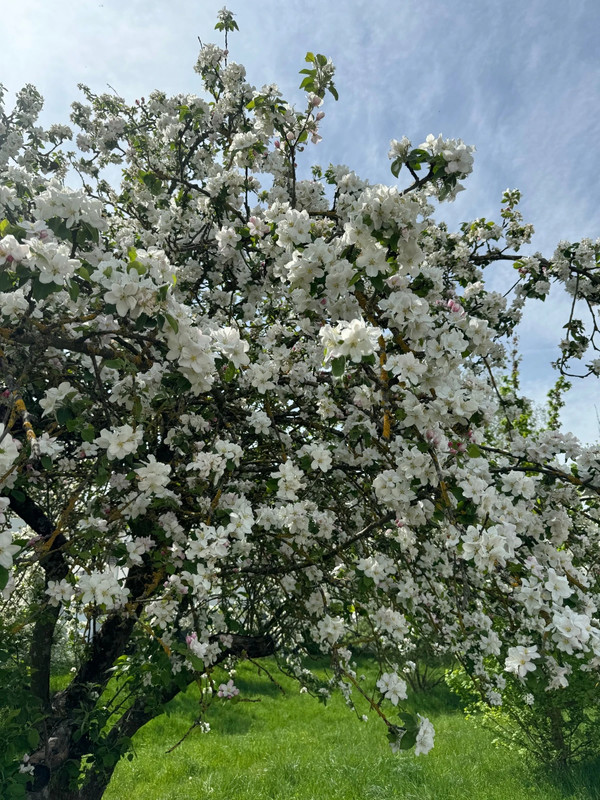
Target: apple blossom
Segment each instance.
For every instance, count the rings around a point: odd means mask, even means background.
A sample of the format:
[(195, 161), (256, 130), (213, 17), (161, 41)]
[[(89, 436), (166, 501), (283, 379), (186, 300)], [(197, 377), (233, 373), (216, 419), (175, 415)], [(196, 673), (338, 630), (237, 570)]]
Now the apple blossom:
[(505, 660), (505, 670), (514, 673), (520, 678), (525, 677), (527, 673), (536, 669), (536, 665), (533, 662), (541, 656), (537, 651), (537, 646), (517, 646), (508, 648), (508, 654)]
[(407, 687), (406, 682), (399, 677), (396, 673), (389, 673), (385, 672), (377, 682), (377, 686), (384, 696), (396, 707), (399, 701), (407, 698)]

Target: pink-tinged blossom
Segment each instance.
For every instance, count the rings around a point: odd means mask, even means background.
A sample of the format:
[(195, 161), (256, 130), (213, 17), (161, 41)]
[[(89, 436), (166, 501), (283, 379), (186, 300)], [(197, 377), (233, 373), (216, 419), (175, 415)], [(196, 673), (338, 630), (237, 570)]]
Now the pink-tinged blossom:
[(234, 685), (233, 679), (231, 679), (225, 684), (220, 684), (218, 689), (217, 696), (226, 699), (230, 699), (236, 696), (240, 693), (239, 689)]
[(20, 244), (16, 238), (10, 234), (0, 239), (0, 265), (5, 263), (20, 262), (28, 256), (29, 252), (29, 246), (26, 244)]

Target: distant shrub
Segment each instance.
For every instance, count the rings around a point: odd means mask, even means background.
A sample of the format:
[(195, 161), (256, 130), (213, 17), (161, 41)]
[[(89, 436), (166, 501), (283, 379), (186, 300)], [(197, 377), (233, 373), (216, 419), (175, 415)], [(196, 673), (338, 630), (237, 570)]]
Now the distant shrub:
[(594, 759), (600, 754), (600, 696), (596, 679), (592, 674), (574, 670), (568, 686), (547, 691), (543, 687), (540, 678), (529, 675), (525, 681), (514, 678), (507, 679), (501, 705), (496, 705), (487, 697), (482, 698), (477, 689), (477, 677), (468, 675), (464, 667), (446, 671), (446, 683), (460, 698), (466, 716), (496, 734), (496, 742), (500, 743), (529, 755), (543, 765), (564, 766)]

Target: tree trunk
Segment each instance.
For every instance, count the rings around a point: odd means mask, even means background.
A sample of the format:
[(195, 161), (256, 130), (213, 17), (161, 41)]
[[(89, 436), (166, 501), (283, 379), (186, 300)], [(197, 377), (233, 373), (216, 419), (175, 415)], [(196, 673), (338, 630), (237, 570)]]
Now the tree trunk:
[[(67, 540), (61, 533), (55, 533), (55, 524), (29, 496), (21, 498), (9, 494), (10, 509), (19, 516), (37, 535), (36, 549), (39, 563), (44, 572), (44, 592), (50, 580), (59, 581), (66, 577), (69, 571), (62, 550)], [(60, 605), (54, 606), (44, 605), (48, 599), (46, 595), (42, 600), (42, 608), (35, 621), (31, 642), (29, 660), (31, 671), (31, 691), (41, 702), (43, 708), (47, 708), (49, 699), (51, 652), (54, 633), (60, 610)]]
[[(90, 751), (90, 743), (84, 737), (77, 742), (73, 741), (72, 736), (76, 728), (66, 716), (50, 733), (43, 744), (31, 758), (37, 772), (37, 780), (27, 794), (27, 800), (101, 800), (111, 779), (117, 763), (107, 766), (93, 765), (82, 787), (74, 790), (68, 788), (68, 779), (61, 768), (67, 760), (81, 761), (82, 756)], [(144, 725), (162, 711), (162, 707), (181, 691), (180, 684), (171, 683), (164, 687), (156, 708), (148, 709), (145, 697), (138, 698), (111, 729), (103, 743), (104, 748), (118, 747), (118, 741), (124, 738), (129, 739)], [(270, 635), (252, 636), (232, 634), (230, 647), (219, 655), (217, 664), (230, 656), (262, 658), (275, 653), (276, 643)], [(114, 650), (121, 651), (129, 639), (128, 627), (122, 619), (109, 626), (106, 622), (97, 638), (105, 640), (106, 651), (102, 653), (103, 659), (95, 666), (106, 669), (113, 663), (116, 657)], [(81, 683), (78, 688), (75, 684), (67, 704), (71, 709), (75, 700), (79, 699), (84, 706), (90, 700), (81, 694), (89, 684)], [(74, 680), (90, 673), (91, 668), (89, 660)], [(70, 687), (60, 694), (64, 698), (69, 695)], [(103, 643), (98, 641), (97, 649), (102, 651)], [(108, 644), (112, 644), (112, 652)]]

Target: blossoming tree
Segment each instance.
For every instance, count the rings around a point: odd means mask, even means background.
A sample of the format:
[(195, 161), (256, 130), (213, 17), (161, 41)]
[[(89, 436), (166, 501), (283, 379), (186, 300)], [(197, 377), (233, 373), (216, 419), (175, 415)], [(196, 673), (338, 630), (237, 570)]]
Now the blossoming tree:
[[(195, 677), (206, 696), (235, 697), (234, 682), (212, 687), (214, 666), (275, 655), (300, 684), (323, 698), (338, 687), (349, 701), (361, 692), (386, 726), (392, 747), (426, 753), (434, 743), (429, 720), (404, 711), (403, 655), (415, 641), (434, 640), (463, 662), (490, 703), (500, 703), (507, 685), (559, 693), (575, 671), (597, 672), (600, 665), (598, 562), (589, 556), (597, 541), (600, 452), (552, 429), (524, 439), (512, 423), (516, 410), (497, 390), (505, 355), (502, 339), (513, 332), (526, 296), (545, 296), (554, 278), (594, 309), (598, 245), (562, 243), (552, 260), (517, 255), (532, 233), (517, 211), (518, 191), (505, 192), (500, 225), (479, 218), (454, 235), (433, 220), (431, 202), (452, 198), (471, 169), (473, 147), (439, 136), (414, 148), (407, 139), (391, 142), (392, 171), (405, 188), (371, 185), (346, 167), (313, 168), (313, 179), (300, 179), (297, 163), (310, 140), (318, 142), (323, 99), (334, 91), (332, 64), (309, 52), (302, 82), (307, 104), (300, 111), (285, 102), (274, 84), (256, 91), (224, 49), (206, 44), (197, 61), (206, 96), (154, 94), (129, 106), (121, 97), (85, 92), (86, 102), (73, 104), (77, 153), (64, 149), (73, 132), (65, 126), (37, 127), (42, 100), (32, 86), (20, 91), (13, 112), (0, 111), (0, 488), (1, 672), (8, 715), (3, 780), (15, 796), (71, 798), (99, 799), (135, 732)], [(50, 693), (53, 637), (66, 620), (80, 636), (75, 671), (66, 689)], [(484, 287), (483, 269), (498, 260), (515, 261), (519, 284), (510, 301)], [(357, 682), (352, 650), (367, 646), (381, 665), (375, 687)], [(320, 681), (303, 666), (303, 654), (316, 647), (331, 661), (331, 681)], [(589, 343), (582, 324), (572, 326), (563, 357), (582, 357)], [(115, 165), (123, 171), (118, 188), (102, 177)], [(227, 34), (236, 24), (225, 10), (217, 26)], [(81, 176), (82, 189), (65, 186), (67, 171)]]

